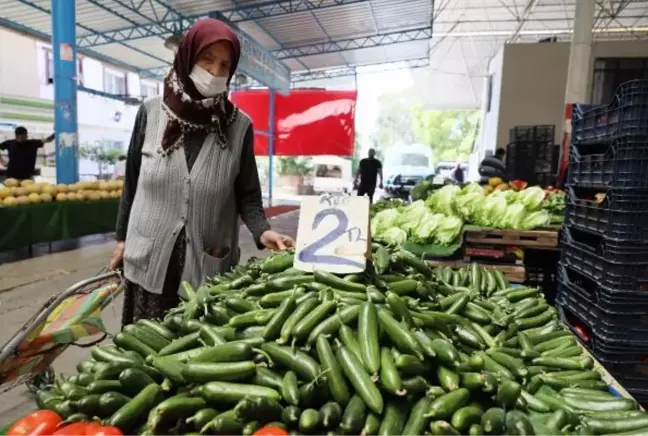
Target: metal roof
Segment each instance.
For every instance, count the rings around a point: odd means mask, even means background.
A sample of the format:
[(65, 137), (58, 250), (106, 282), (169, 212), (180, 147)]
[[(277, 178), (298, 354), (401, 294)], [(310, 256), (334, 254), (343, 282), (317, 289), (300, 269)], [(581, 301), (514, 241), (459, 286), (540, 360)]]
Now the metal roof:
[[(295, 73), (301, 73), (325, 69), (400, 61), (419, 60), (427, 57), (432, 30), (432, 0), (274, 0), (270, 1), (248, 0), (76, 0), (77, 44), (81, 53), (136, 71), (144, 77), (161, 77), (172, 61), (173, 53), (162, 45), (165, 39), (174, 34), (181, 34), (197, 19), (217, 11), (267, 49)], [(51, 34), (50, 0), (0, 0), (3, 12), (0, 25), (48, 39)]]
[[(143, 77), (162, 77), (172, 59), (172, 53), (163, 46), (164, 39), (173, 34), (181, 34), (196, 19), (217, 11), (270, 51), (293, 71), (293, 81), (332, 77), (354, 73), (357, 66), (404, 61), (406, 66), (426, 67), (417, 69), (417, 75), (430, 83), (460, 77), (464, 82), (456, 88), (470, 94), (468, 105), (478, 105), (483, 78), (487, 74), (489, 61), (505, 43), (530, 42), (553, 37), (560, 41), (570, 40), (575, 3), (582, 0), (198, 0), (76, 0), (78, 46), (82, 53), (139, 72)], [(648, 34), (648, 0), (595, 0), (597, 4), (595, 34), (596, 39), (628, 39), (645, 38)], [(1, 25), (48, 39), (51, 33), (50, 0), (0, 0), (2, 11)]]

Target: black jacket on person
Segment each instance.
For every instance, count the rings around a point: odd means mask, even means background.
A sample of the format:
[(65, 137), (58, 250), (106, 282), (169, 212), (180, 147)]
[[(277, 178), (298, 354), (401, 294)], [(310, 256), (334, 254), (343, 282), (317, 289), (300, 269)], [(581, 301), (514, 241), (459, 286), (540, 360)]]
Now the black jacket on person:
[(479, 168), (479, 172), (480, 176), (488, 178), (493, 177), (503, 177), (506, 169), (505, 165), (499, 157), (493, 156), (488, 156), (481, 161)]

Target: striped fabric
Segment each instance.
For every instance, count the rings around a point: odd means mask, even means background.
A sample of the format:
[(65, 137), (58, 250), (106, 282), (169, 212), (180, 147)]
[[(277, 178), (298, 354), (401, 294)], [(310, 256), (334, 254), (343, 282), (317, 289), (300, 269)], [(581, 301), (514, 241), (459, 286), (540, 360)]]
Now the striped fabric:
[[(177, 151), (165, 158), (157, 152), (168, 117), (161, 108), (161, 97), (154, 97), (144, 103), (147, 114), (146, 128), (139, 179), (129, 219), (124, 257), (124, 273), (127, 279), (152, 293), (161, 294), (173, 246), (182, 228), (186, 228), (187, 242), (185, 266), (182, 278), (196, 287), (200, 286), (206, 278), (222, 272), (238, 262), (240, 255), (238, 247), (239, 231), (238, 216), (234, 192), (235, 181), (239, 171), (241, 153), (245, 134), (251, 123), (245, 114), (239, 113), (229, 129), (230, 144), (222, 148), (214, 134), (207, 135), (192, 169), (188, 170), (184, 153)], [(223, 256), (217, 258), (205, 253), (209, 249), (219, 249)]]

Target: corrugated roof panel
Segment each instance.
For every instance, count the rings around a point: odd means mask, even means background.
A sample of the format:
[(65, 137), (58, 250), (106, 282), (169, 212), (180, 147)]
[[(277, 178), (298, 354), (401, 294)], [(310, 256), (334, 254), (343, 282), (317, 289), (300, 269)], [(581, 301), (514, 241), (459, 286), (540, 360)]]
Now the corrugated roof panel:
[(299, 59), (309, 68), (314, 70), (337, 67), (341, 66), (341, 59), (337, 53), (328, 53), (319, 55), (304, 57)]
[(386, 52), (384, 47), (370, 47), (372, 48), (367, 48), (348, 51), (343, 54), (350, 64), (355, 65), (362, 65), (378, 63), (386, 63), (387, 59)]
[(146, 56), (123, 45), (119, 44), (109, 44), (101, 46), (95, 48), (94, 51), (106, 56), (117, 59), (138, 69), (148, 69), (160, 66), (160, 62), (150, 57)]
[(289, 67), (291, 71), (295, 72), (304, 70), (304, 67), (295, 59), (287, 59), (283, 61), (284, 64)]
[(167, 4), (175, 9), (179, 12), (185, 15), (205, 15), (213, 11), (219, 11), (231, 9), (237, 6), (234, 5), (244, 3), (240, 1), (220, 0), (166, 0)]
[[(45, 13), (37, 9), (14, 0), (9, 1), (5, 1), (1, 8), (2, 12), (2, 18), (12, 21), (18, 24), (44, 33), (51, 34), (51, 16), (49, 13)], [(42, 6), (48, 9), (50, 5)]]
[(284, 16), (259, 20), (267, 31), (271, 33), (280, 43), (286, 46), (299, 46), (307, 43), (316, 42), (322, 42), (328, 40), (309, 12), (303, 12)]
[(254, 22), (251, 21), (247, 22), (243, 22), (238, 24), (239, 28), (245, 32), (257, 42), (263, 46), (270, 50), (275, 50), (280, 48), (278, 42), (269, 35), (265, 31), (261, 29), (259, 25)]
[(365, 2), (351, 4), (334, 8), (330, 8), (313, 12), (326, 31), (332, 38), (339, 37), (360, 36), (371, 35), (377, 32), (376, 22), (372, 14), (371, 2)]
[(151, 37), (125, 42), (130, 46), (137, 48), (151, 55), (169, 62), (172, 62), (174, 54), (172, 51), (164, 47), (164, 39), (157, 37)]
[(373, 0), (372, 5), (378, 26), (381, 31), (393, 29), (403, 29), (421, 27), (429, 24), (432, 16), (431, 0), (414, 0), (408, 1), (406, 8), (402, 3), (389, 0)]
[[(82, 25), (98, 31), (103, 31), (128, 27), (134, 24), (108, 12), (107, 10), (88, 2), (77, 2), (76, 7), (76, 20), (79, 25)], [(116, 3), (117, 9), (110, 4), (110, 9), (116, 10), (120, 7)]]

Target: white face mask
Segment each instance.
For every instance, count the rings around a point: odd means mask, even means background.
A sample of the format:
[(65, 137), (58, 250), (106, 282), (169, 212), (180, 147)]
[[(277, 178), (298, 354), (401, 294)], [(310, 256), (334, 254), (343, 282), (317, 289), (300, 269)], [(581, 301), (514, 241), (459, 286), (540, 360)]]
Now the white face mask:
[(197, 65), (194, 65), (190, 77), (199, 93), (206, 98), (214, 97), (222, 93), (226, 92), (228, 88), (227, 83), (227, 77), (220, 77), (214, 76), (206, 70)]

